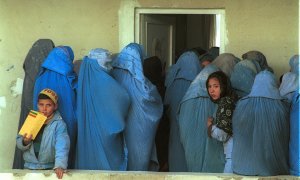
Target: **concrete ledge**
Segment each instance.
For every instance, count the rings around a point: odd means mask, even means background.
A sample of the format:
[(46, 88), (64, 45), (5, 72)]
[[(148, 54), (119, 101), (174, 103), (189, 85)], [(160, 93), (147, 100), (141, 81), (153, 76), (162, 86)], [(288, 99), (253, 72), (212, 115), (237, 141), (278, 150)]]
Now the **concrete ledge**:
[[(102, 171), (96, 170), (98, 171), (82, 170), (71, 170), (64, 174), (63, 180), (87, 180), (91, 179), (94, 180), (98, 179), (117, 180), (121, 179), (124, 180), (138, 180), (143, 179), (147, 180), (151, 179), (160, 180), (181, 180), (185, 179), (198, 180), (206, 179), (211, 180), (229, 180), (233, 179), (240, 180), (267, 180), (272, 179), (285, 180), (300, 179), (300, 177), (292, 176), (270, 176), (266, 177), (250, 176), (243, 176), (231, 174), (225, 174), (203, 173), (182, 173), (160, 172), (145, 172), (135, 171), (127, 172), (129, 171), (124, 172), (118, 171)], [(42, 180), (49, 180), (53, 179), (53, 180), (57, 179), (55, 173), (51, 170), (2, 170), (0, 173), (0, 179), (3, 180), (37, 180), (35, 179)]]

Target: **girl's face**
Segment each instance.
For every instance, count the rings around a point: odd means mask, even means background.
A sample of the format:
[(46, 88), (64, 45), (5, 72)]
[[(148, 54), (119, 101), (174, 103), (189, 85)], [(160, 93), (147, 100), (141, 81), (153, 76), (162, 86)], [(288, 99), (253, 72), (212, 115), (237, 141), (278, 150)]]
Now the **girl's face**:
[(220, 98), (221, 90), (219, 80), (216, 78), (211, 78), (210, 80), (209, 78), (208, 87), (208, 92), (210, 96), (213, 100), (218, 100)]

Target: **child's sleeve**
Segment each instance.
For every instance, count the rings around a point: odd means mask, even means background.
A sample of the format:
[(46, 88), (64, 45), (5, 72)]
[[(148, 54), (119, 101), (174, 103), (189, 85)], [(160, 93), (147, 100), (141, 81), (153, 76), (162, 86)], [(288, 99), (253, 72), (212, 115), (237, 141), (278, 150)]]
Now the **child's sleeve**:
[(54, 138), (56, 139), (55, 146), (55, 164), (54, 169), (58, 168), (67, 169), (68, 163), (68, 158), (70, 146), (70, 141), (69, 136), (67, 132), (67, 129), (66, 124), (62, 121), (64, 120), (60, 120), (57, 126), (55, 134), (56, 137)]
[(19, 135), (17, 135), (16, 142), (17, 147), (22, 151), (25, 151), (29, 149), (32, 143), (32, 142), (25, 146), (23, 144), (23, 136)]
[(212, 125), (211, 133), (211, 137), (217, 140), (222, 142), (226, 142), (229, 138), (230, 137), (226, 132), (219, 128), (215, 125)]

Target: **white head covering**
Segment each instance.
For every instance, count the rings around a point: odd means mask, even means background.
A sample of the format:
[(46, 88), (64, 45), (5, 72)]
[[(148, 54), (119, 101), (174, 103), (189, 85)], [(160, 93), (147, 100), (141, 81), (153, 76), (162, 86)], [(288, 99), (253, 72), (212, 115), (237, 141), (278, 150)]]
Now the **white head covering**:
[(97, 60), (98, 64), (103, 68), (108, 71), (110, 71), (112, 69), (111, 62), (112, 61), (111, 54), (108, 50), (100, 48), (95, 48), (97, 49), (92, 49), (89, 53), (88, 57), (91, 59), (93, 59)]
[(284, 74), (282, 78), (282, 82), (279, 88), (280, 94), (281, 96), (286, 97), (291, 103), (293, 95), (295, 91), (299, 88), (299, 79), (297, 74), (290, 72), (288, 72)]

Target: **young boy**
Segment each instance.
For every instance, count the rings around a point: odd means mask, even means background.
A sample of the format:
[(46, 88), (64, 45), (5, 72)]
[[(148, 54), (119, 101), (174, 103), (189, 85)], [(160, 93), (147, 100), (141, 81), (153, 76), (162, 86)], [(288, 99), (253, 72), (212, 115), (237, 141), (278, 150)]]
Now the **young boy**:
[(32, 169), (54, 169), (57, 176), (60, 180), (63, 176), (63, 174), (67, 168), (68, 156), (69, 151), (70, 147), (70, 140), (67, 132), (67, 128), (60, 114), (57, 110), (58, 106), (57, 102), (58, 98), (57, 94), (51, 89), (45, 89), (40, 92), (38, 99), (38, 111), (44, 114), (47, 118), (43, 126), (39, 132), (34, 140), (32, 140), (32, 134), (24, 134), (24, 136), (18, 135), (16, 142), (18, 148), (23, 151), (23, 156), (25, 163), (23, 168)]

